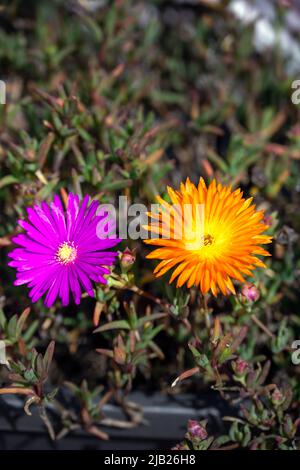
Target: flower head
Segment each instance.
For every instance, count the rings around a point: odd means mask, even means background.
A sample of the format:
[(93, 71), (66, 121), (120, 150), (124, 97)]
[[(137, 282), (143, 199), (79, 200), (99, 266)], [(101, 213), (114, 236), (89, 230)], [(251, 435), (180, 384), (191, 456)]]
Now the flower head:
[(161, 276), (174, 267), (170, 280), (170, 284), (177, 277), (177, 288), (186, 283), (187, 287), (198, 286), (203, 293), (207, 293), (210, 289), (215, 296), (219, 290), (225, 295), (230, 292), (236, 294), (232, 279), (245, 283), (244, 275), (251, 275), (256, 266), (265, 267), (265, 264), (255, 255), (269, 256), (268, 252), (258, 245), (270, 243), (272, 237), (262, 234), (269, 227), (262, 222), (265, 212), (256, 210), (251, 198), (245, 199), (240, 189), (232, 191), (231, 187), (221, 186), (214, 179), (208, 187), (201, 177), (197, 188), (189, 179), (176, 191), (169, 187), (168, 192), (172, 205), (158, 197), (158, 201), (161, 207), (159, 213), (149, 213), (154, 220), (148, 228), (152, 238), (145, 240), (147, 244), (160, 246), (146, 257), (161, 260), (154, 272), (157, 277)]
[(18, 270), (15, 285), (27, 284), (30, 289), (29, 296), (34, 303), (46, 293), (45, 303), (49, 308), (59, 296), (63, 305), (68, 305), (71, 290), (76, 304), (80, 303), (82, 287), (90, 296), (94, 296), (93, 286), (91, 281), (106, 284), (105, 274), (109, 274), (108, 266), (112, 265), (118, 253), (106, 250), (116, 245), (120, 240), (116, 238), (106, 238), (106, 234), (112, 232), (111, 222), (106, 223), (102, 215), (97, 215), (98, 202), (93, 200), (89, 206), (89, 196), (85, 196), (81, 204), (77, 195), (70, 194), (68, 198), (68, 205), (65, 211), (59, 197), (55, 196), (53, 201), (49, 206), (46, 202), (27, 209), (28, 221), (20, 220), (19, 224), (26, 232), (18, 235), (12, 239), (19, 247), (10, 252), (9, 256), (13, 260), (8, 264)]

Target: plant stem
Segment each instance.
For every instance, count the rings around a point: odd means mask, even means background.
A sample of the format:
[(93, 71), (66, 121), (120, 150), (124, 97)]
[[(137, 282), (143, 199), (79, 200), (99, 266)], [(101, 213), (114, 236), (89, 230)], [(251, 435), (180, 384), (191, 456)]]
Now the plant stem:
[(47, 414), (46, 409), (44, 404), (41, 404), (39, 407), (39, 414), (45, 425), (49, 433), (50, 437), (54, 442), (55, 440), (55, 433), (52, 425)]
[(270, 337), (273, 339), (275, 338), (275, 336), (261, 321), (257, 318), (255, 314), (253, 314), (252, 313), (251, 318), (256, 325), (261, 329)]
[(207, 296), (204, 294), (201, 295), (202, 302), (202, 306), (204, 313), (205, 318), (205, 322), (208, 333), (210, 332), (211, 324), (211, 318), (210, 313), (207, 302)]
[(166, 310), (170, 309), (169, 308), (169, 304), (166, 302), (162, 300), (143, 290), (136, 286), (131, 286), (126, 288), (137, 294), (151, 300), (158, 305), (162, 307)]

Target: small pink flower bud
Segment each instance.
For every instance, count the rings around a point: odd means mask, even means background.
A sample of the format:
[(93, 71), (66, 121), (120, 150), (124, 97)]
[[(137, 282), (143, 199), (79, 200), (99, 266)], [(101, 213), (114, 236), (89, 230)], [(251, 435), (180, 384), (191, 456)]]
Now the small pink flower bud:
[(248, 283), (244, 285), (242, 289), (242, 294), (244, 298), (251, 302), (253, 302), (257, 301), (260, 295), (258, 288), (255, 285)]
[(239, 358), (235, 361), (234, 365), (234, 369), (236, 374), (240, 376), (243, 375), (248, 368), (248, 362), (244, 360)]
[(133, 251), (132, 251), (128, 248), (126, 248), (123, 253), (122, 253), (120, 258), (122, 267), (128, 270), (135, 261), (136, 257)]
[(284, 401), (284, 397), (281, 391), (276, 387), (271, 396), (271, 400), (274, 405), (281, 405)]
[(189, 420), (188, 423), (188, 430), (189, 434), (193, 437), (198, 438), (202, 440), (206, 439), (207, 435), (208, 435), (207, 432), (203, 426), (197, 421), (193, 420)]
[(289, 8), (293, 6), (293, 4), (292, 0), (279, 0), (280, 7), (281, 6), (285, 8)]
[(273, 219), (271, 215), (269, 214), (265, 214), (263, 219), (262, 222), (263, 224), (268, 226), (271, 227), (272, 227), (273, 223)]

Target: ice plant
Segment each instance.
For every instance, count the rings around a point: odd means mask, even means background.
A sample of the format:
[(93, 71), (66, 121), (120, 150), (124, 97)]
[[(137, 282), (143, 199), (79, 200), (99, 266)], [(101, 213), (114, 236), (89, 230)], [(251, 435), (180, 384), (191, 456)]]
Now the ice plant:
[[(92, 281), (104, 284), (108, 281), (103, 277), (110, 272), (107, 267), (112, 265), (118, 253), (111, 251), (105, 251), (119, 243), (119, 239), (106, 237), (104, 233), (112, 233), (113, 226), (108, 227), (103, 218), (103, 214), (97, 215), (98, 201), (92, 201), (89, 206), (89, 196), (85, 196), (81, 204), (78, 195), (69, 194), (67, 207), (65, 211), (59, 196), (55, 196), (53, 202), (49, 205), (45, 202), (27, 209), (28, 220), (19, 220), (19, 224), (26, 232), (15, 236), (12, 241), (20, 246), (8, 254), (12, 261), (8, 264), (17, 270), (15, 285), (27, 284), (30, 289), (29, 295), (33, 303), (46, 294), (45, 305), (51, 307), (58, 296), (64, 306), (69, 305), (71, 290), (76, 304), (80, 303), (82, 288), (90, 296), (94, 296)], [(99, 221), (102, 225), (99, 230)]]
[(189, 288), (194, 285), (198, 286), (203, 293), (210, 291), (215, 295), (220, 291), (225, 295), (229, 293), (235, 293), (235, 289), (232, 279), (245, 283), (244, 276), (251, 275), (256, 266), (265, 267), (264, 263), (256, 255), (268, 256), (270, 254), (259, 245), (270, 243), (272, 237), (262, 234), (269, 227), (263, 223), (264, 211), (258, 211), (252, 202), (253, 198), (245, 199), (240, 188), (232, 191), (231, 187), (221, 186), (214, 179), (208, 187), (201, 177), (197, 188), (188, 178), (186, 183), (180, 185), (180, 190), (176, 191), (169, 187), (167, 188), (172, 204), (168, 203), (158, 196), (160, 209), (157, 213), (151, 212), (150, 216), (154, 219), (147, 228), (151, 233), (151, 238), (144, 241), (145, 243), (160, 246), (146, 257), (161, 260), (154, 272), (157, 278), (173, 268), (170, 283), (177, 277), (177, 287), (187, 284)]

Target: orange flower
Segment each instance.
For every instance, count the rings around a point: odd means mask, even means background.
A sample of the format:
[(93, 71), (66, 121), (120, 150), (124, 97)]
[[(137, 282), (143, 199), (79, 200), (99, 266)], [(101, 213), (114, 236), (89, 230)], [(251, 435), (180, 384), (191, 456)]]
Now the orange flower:
[(235, 279), (243, 283), (246, 282), (243, 275), (250, 276), (256, 266), (266, 268), (265, 264), (255, 255), (270, 256), (260, 245), (270, 243), (272, 237), (261, 234), (269, 227), (262, 222), (265, 212), (256, 210), (251, 198), (245, 199), (240, 189), (232, 191), (231, 187), (222, 186), (213, 180), (208, 188), (201, 177), (197, 188), (188, 178), (186, 183), (181, 185), (179, 191), (174, 191), (171, 187), (167, 188), (172, 205), (158, 197), (160, 208), (158, 212), (149, 214), (154, 220), (147, 228), (151, 233), (151, 238), (144, 243), (161, 246), (146, 257), (161, 260), (154, 272), (157, 277), (161, 276), (171, 269), (175, 267), (170, 279), (170, 284), (177, 277), (177, 288), (186, 283), (188, 288), (194, 285), (198, 286), (203, 293), (207, 293), (210, 289), (215, 297), (219, 290), (225, 295), (231, 292), (235, 295), (235, 289), (231, 279)]

